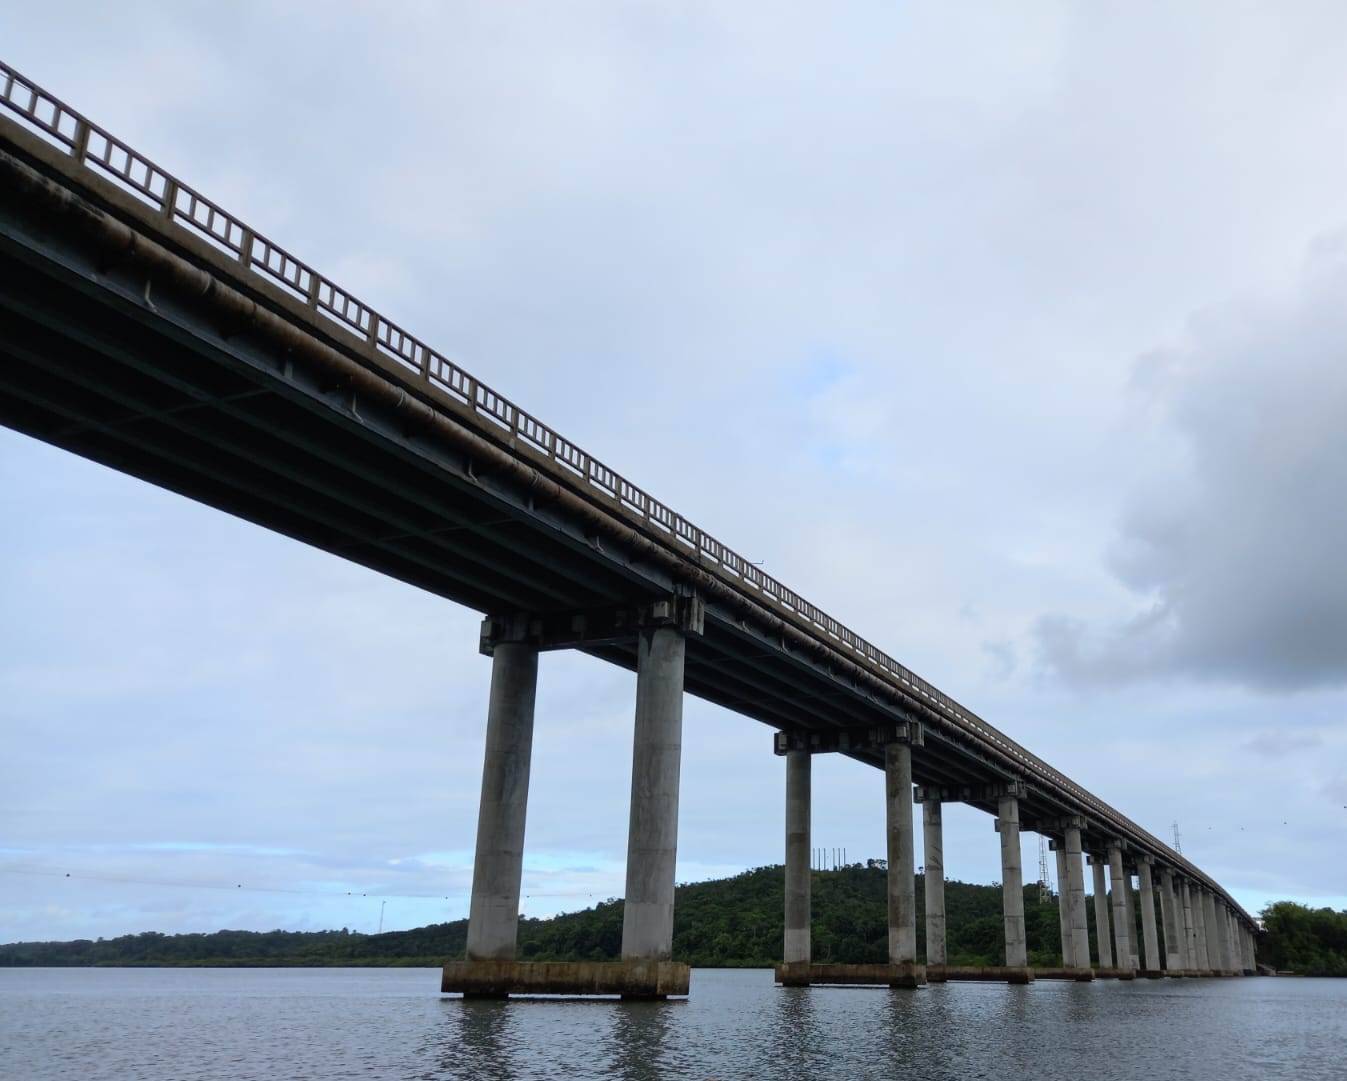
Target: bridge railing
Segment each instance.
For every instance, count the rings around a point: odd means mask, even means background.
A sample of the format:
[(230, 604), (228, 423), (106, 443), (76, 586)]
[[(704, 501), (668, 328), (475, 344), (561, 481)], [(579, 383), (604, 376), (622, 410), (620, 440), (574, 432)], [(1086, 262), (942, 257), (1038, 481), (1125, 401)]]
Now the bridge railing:
[(987, 743), (1031, 775), (1054, 786), (1122, 834), (1139, 839), (1170, 862), (1206, 879), (1189, 861), (990, 724), (789, 588), (525, 411), (418, 338), (59, 99), (0, 60), (0, 102), (46, 140), (65, 149), (79, 164), (101, 175), (157, 211), (166, 221), (187, 229), (237, 261), (242, 268), (272, 283), (395, 363), (424, 386), (467, 407), (502, 434), (534, 448), (622, 512), (634, 515), (688, 558), (708, 567), (760, 602), (808, 628), (950, 722), (955, 727)]

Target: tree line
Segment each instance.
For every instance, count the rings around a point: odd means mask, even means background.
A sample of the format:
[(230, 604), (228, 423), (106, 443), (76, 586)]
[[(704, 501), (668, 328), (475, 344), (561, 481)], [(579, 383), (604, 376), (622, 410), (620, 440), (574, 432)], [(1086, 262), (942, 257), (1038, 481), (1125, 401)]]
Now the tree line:
[[(0, 945), (0, 966), (180, 965), (221, 966), (435, 965), (464, 954), (466, 943), (466, 919), (374, 935), (348, 931), (294, 932), (219, 931), (211, 934), (168, 935), (151, 932), (106, 939)], [(777, 865), (750, 870), (729, 878), (677, 887), (673, 951), (676, 958), (701, 967), (766, 967), (781, 959), (784, 871)], [(848, 963), (881, 962), (887, 959), (886, 872), (882, 861), (870, 861), (812, 875), (812, 947), (815, 961)], [(1260, 961), (1307, 974), (1347, 975), (1347, 914), (1279, 902), (1265, 910), (1269, 933), (1259, 947)], [(622, 916), (621, 899), (609, 899), (592, 907), (544, 919), (521, 918), (517, 954), (521, 960), (613, 960), (620, 955)], [(955, 965), (1001, 965), (1005, 963), (1001, 886), (945, 882), (948, 963)], [(1026, 939), (1031, 967), (1054, 967), (1062, 965), (1058, 898), (1034, 884), (1024, 888)], [(916, 884), (918, 951), (924, 957), (924, 882), (919, 874)], [(1134, 934), (1140, 936), (1140, 899), (1133, 890)], [(1093, 904), (1086, 905), (1091, 944), (1095, 941)]]

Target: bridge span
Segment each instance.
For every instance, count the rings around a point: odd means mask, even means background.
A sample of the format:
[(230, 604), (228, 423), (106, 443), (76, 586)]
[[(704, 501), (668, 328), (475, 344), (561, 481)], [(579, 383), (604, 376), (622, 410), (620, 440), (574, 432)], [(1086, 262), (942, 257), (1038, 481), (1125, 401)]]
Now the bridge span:
[[(941, 805), (961, 801), (993, 815), (1002, 857), (1006, 963), (993, 977), (1027, 982), (1019, 831), (1032, 829), (1053, 839), (1061, 885), (1064, 977), (1251, 974), (1257, 925), (1217, 881), (1135, 822), (260, 232), (2, 62), (0, 69), (0, 423), (483, 612), (481, 648), (493, 661), (467, 958), (445, 965), (444, 990), (490, 995), (532, 990), (663, 996), (688, 992), (688, 969), (671, 958), (682, 704), (685, 690), (773, 727), (775, 752), (786, 757), (786, 919), (780, 982), (879, 982), (897, 986), (975, 975), (945, 965)], [(546, 966), (515, 961), (538, 651), (575, 648), (638, 674), (622, 962)], [(889, 957), (885, 965), (813, 965), (809, 929), (810, 761), (816, 753), (840, 753), (884, 771), (889, 873)], [(925, 847), (926, 958), (917, 960), (913, 827), (920, 804)], [(1092, 867), (1097, 942), (1089, 943), (1083, 855)]]

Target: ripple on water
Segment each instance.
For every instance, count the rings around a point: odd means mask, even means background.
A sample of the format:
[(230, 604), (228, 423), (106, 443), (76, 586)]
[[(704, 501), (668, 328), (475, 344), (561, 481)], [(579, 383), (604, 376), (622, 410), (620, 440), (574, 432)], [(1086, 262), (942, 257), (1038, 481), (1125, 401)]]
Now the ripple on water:
[(569, 1000), (467, 1001), (438, 995), (438, 971), (421, 969), (0, 969), (0, 1077), (91, 1081), (391, 1078), (479, 1081), (578, 1078), (648, 1081), (665, 1078), (839, 1079), (900, 1078), (904, 1081), (942, 1081), (1080, 1078), (1101, 1081), (1219, 1078), (1224, 1081), (1347, 1079), (1347, 981), (1274, 979), (1053, 983), (1021, 987), (956, 983), (909, 992), (864, 988), (777, 989), (769, 971), (697, 970), (689, 1001), (662, 1003)]

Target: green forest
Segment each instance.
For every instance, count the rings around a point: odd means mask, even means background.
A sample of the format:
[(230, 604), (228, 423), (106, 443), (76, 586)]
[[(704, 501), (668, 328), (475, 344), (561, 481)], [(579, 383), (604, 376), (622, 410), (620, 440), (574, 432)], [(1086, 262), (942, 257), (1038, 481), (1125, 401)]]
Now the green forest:
[[(436, 965), (464, 954), (466, 935), (465, 919), (411, 930), (370, 935), (341, 930), (318, 932), (236, 932), (172, 935), (150, 932), (109, 939), (0, 945), (0, 966), (178, 965), (207, 966)], [(783, 868), (778, 865), (754, 869), (730, 878), (679, 886), (675, 906), (674, 956), (693, 965), (707, 967), (763, 967), (780, 960), (783, 917)], [(815, 961), (852, 963), (885, 961), (887, 946), (885, 871), (880, 860), (812, 874), (813, 954)], [(1347, 975), (1347, 915), (1281, 902), (1266, 910), (1269, 934), (1259, 947), (1259, 959), (1278, 968), (1306, 974)], [(519, 931), (520, 960), (609, 960), (620, 955), (622, 901), (613, 898), (588, 909), (544, 919), (522, 918)], [(1001, 887), (946, 881), (947, 959), (954, 965), (1003, 965)], [(1054, 968), (1062, 963), (1057, 898), (1034, 885), (1024, 888), (1025, 916), (1030, 965)], [(924, 956), (923, 881), (917, 876), (918, 952)], [(1093, 943), (1093, 905), (1086, 904)]]
[(1261, 913), (1266, 932), (1258, 948), (1258, 960), (1277, 969), (1307, 975), (1347, 977), (1347, 911), (1336, 912), (1329, 908), (1314, 909), (1297, 903), (1283, 901), (1271, 904)]

